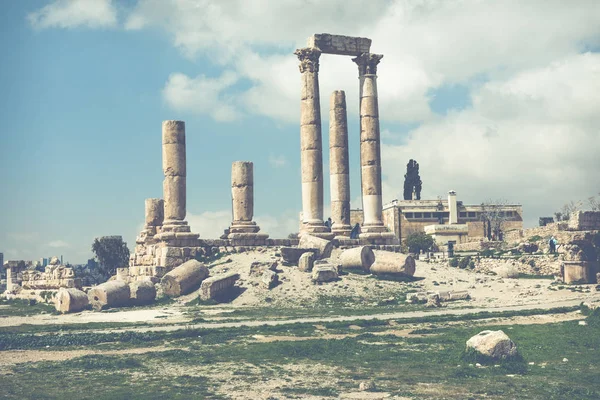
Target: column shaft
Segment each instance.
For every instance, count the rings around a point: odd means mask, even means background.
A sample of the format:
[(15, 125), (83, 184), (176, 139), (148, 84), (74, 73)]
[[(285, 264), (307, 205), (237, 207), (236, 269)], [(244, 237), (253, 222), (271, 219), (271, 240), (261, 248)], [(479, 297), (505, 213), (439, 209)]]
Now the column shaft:
[(302, 48), (295, 51), (300, 61), (299, 68), (301, 75), (301, 122), (300, 126), (301, 148), (302, 194), (303, 218), (305, 231), (312, 234), (317, 233), (330, 232), (323, 222), (323, 178), (321, 122), (318, 74), (320, 51), (314, 48)]
[(360, 132), (361, 176), (363, 207), (363, 232), (384, 232), (388, 230), (383, 226), (382, 212), (383, 207), (382, 195), (380, 140), (380, 134), (376, 77), (377, 65), (383, 56), (369, 53), (364, 53), (352, 60), (359, 66), (360, 98)]
[(349, 169), (348, 134), (345, 91), (338, 90), (333, 92), (330, 99), (330, 127), (329, 131), (330, 151), (330, 181), (331, 203), (332, 232), (339, 236), (349, 236), (352, 229), (350, 222), (350, 192)]

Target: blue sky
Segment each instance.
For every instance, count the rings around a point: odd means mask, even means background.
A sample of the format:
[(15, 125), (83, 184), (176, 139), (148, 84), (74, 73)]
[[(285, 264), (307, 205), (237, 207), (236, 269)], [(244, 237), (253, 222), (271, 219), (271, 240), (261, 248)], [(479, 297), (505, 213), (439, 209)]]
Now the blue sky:
[[(121, 234), (132, 248), (143, 219), (145, 197), (162, 197), (161, 120), (185, 119), (187, 131), (188, 189), (188, 221), (202, 237), (216, 237), (230, 222), (230, 162), (244, 159), (255, 163), (255, 216), (265, 231), (278, 238), (297, 230), (297, 213), (301, 210), (299, 152), (299, 73), (294, 52), (313, 33), (328, 32), (373, 38), (372, 51), (385, 54), (378, 71), (380, 101), (385, 201), (400, 197), (405, 165), (411, 157), (420, 162), (424, 197), (435, 198), (453, 188), (466, 203), (502, 198), (523, 204), (529, 226), (571, 200), (583, 200), (600, 192), (599, 161), (600, 54), (600, 2), (582, 0), (577, 10), (558, 1), (509, 2), (483, 5), (479, 2), (417, 2), (375, 1), (366, 11), (358, 1), (331, 0), (320, 4), (289, 1), (132, 0), (119, 2), (107, 0), (3, 1), (1, 42), (5, 58), (0, 67), (0, 87), (4, 96), (0, 114), (4, 125), (0, 139), (0, 179), (2, 183), (0, 249), (7, 259), (34, 259), (62, 253), (66, 261), (83, 262), (91, 256), (90, 246), (95, 236)], [(353, 206), (360, 206), (357, 111), (357, 68), (347, 57), (322, 56), (320, 78), (324, 144), (328, 144), (328, 99), (332, 89), (346, 89), (350, 124), (351, 186)], [(325, 167), (325, 199), (330, 191)]]

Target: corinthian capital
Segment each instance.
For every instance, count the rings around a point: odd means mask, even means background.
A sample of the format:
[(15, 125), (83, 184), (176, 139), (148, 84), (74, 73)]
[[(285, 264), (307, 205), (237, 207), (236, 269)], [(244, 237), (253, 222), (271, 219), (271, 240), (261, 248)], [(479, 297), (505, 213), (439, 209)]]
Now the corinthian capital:
[(300, 61), (299, 68), (300, 72), (303, 73), (306, 71), (311, 72), (318, 72), (319, 66), (319, 58), (321, 54), (321, 51), (315, 48), (309, 48), (305, 48), (297, 49), (294, 53)]
[(359, 71), (360, 76), (367, 74), (371, 74), (375, 75), (377, 70), (377, 65), (383, 57), (383, 55), (370, 53), (362, 53), (361, 55), (354, 58), (351, 60), (358, 65)]

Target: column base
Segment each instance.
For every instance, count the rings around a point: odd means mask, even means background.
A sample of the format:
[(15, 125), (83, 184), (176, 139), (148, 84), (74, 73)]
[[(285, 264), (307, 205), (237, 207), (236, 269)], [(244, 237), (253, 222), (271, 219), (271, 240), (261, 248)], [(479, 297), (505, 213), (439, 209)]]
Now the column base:
[(364, 232), (359, 234), (359, 241), (361, 245), (369, 244), (378, 245), (392, 245), (399, 244), (399, 240), (393, 232), (389, 232), (386, 228), (386, 231), (382, 232)]
[(303, 224), (303, 228), (299, 235), (300, 237), (305, 234), (329, 240), (331, 240), (334, 238), (335, 234), (331, 232), (330, 228), (325, 225), (323, 221), (319, 221), (311, 222), (313, 221)]
[(260, 227), (253, 221), (234, 221), (229, 229), (230, 235), (239, 233), (242, 234), (248, 233), (251, 234), (255, 234), (260, 231)]
[(269, 235), (265, 233), (231, 233), (227, 236), (229, 241), (232, 246), (262, 246), (266, 245)]
[(340, 225), (334, 224), (334, 225), (331, 230), (331, 231), (335, 236), (337, 238), (349, 238), (353, 227), (349, 225)]
[(370, 233), (390, 233), (387, 227), (381, 223), (376, 223), (372, 224), (363, 224), (361, 227), (361, 234)]
[(161, 231), (162, 233), (167, 232), (191, 232), (191, 229), (188, 224), (187, 221), (183, 220), (165, 220), (162, 227)]

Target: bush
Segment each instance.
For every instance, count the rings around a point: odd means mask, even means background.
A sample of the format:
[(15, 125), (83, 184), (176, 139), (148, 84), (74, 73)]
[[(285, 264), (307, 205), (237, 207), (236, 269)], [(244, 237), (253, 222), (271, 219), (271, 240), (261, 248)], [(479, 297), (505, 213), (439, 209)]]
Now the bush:
[(454, 257), (449, 260), (449, 266), (454, 268), (458, 267), (459, 263), (459, 260), (456, 258)]
[(423, 250), (424, 251), (429, 251), (432, 247), (434, 243), (433, 238), (429, 235), (423, 232), (409, 234), (405, 240), (405, 242), (409, 249), (410, 253), (419, 253)]
[(486, 249), (482, 251), (481, 250), (480, 256), (486, 258), (494, 258), (494, 253), (495, 253), (493, 249)]
[(543, 239), (541, 236), (537, 235), (530, 237), (528, 241), (531, 242), (535, 242), (539, 241)]
[(461, 258), (458, 263), (458, 267), (462, 269), (466, 269), (471, 261), (471, 260), (470, 256), (466, 256), (468, 257)]

